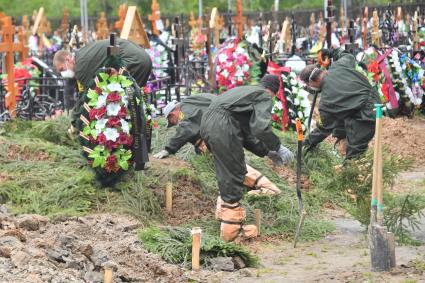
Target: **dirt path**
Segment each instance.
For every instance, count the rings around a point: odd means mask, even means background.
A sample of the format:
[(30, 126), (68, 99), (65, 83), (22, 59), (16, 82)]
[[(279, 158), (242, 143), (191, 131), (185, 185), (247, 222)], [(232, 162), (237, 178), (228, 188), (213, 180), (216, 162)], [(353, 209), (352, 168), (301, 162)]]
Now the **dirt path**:
[(390, 273), (370, 273), (370, 258), (366, 235), (361, 224), (339, 211), (329, 211), (329, 216), (337, 228), (335, 232), (318, 241), (309, 243), (300, 243), (296, 249), (292, 248), (292, 243), (285, 242), (277, 244), (264, 244), (259, 252), (263, 268), (253, 269), (249, 272), (242, 270), (228, 276), (221, 282), (331, 282), (402, 282), (407, 279), (415, 280), (410, 282), (425, 282), (425, 272), (418, 270), (413, 266), (412, 260), (425, 260), (425, 246), (415, 247), (396, 247), (397, 267)]

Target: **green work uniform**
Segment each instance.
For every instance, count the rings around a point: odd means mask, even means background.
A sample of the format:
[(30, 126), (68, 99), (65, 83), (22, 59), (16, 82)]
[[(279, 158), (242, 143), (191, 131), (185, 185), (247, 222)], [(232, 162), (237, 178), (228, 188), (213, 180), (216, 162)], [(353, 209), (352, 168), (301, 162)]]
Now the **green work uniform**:
[[(103, 40), (96, 41), (85, 46), (76, 52), (75, 56), (76, 68), (76, 78), (85, 88), (92, 79), (93, 79), (97, 71), (103, 66), (107, 57), (107, 48), (110, 44), (109, 39)], [(148, 79), (152, 69), (152, 62), (147, 52), (140, 46), (128, 40), (121, 39), (117, 39), (117, 44), (119, 47), (119, 57), (124, 65), (132, 76), (135, 79), (139, 86), (144, 86)]]
[[(85, 46), (76, 52), (75, 58), (76, 68), (75, 75), (79, 83), (82, 85), (83, 89), (87, 88), (88, 84), (93, 80), (97, 71), (104, 66), (105, 61), (107, 58), (107, 48), (110, 44), (109, 39), (96, 41)], [(122, 39), (117, 39), (117, 44), (119, 47), (119, 57), (122, 63), (127, 69), (133, 78), (135, 79), (139, 86), (144, 86), (146, 83), (151, 73), (152, 67), (152, 62), (146, 51), (141, 47), (130, 41)], [(72, 112), (72, 123), (75, 127), (77, 122), (82, 111), (84, 101), (80, 96)]]
[(271, 121), (272, 97), (264, 87), (260, 86), (242, 86), (230, 90), (217, 97), (211, 104), (203, 116), (201, 124), (201, 136), (211, 151), (213, 155), (215, 162), (216, 175), (221, 197), (225, 202), (232, 203), (238, 202), (242, 197), (244, 189), (243, 183), (247, 172), (246, 167), (243, 148), (244, 147), (260, 157), (264, 157), (270, 151), (277, 151), (280, 145), (280, 139), (272, 132)]
[(176, 133), (169, 141), (165, 148), (169, 153), (174, 154), (185, 144), (189, 142), (195, 145), (201, 139), (200, 134), (200, 127), (203, 114), (207, 110), (211, 103), (216, 97), (214, 94), (204, 93), (191, 96), (183, 100), (180, 105), (180, 109), (183, 114), (183, 117), (179, 124), (177, 128)]
[(375, 130), (375, 115), (373, 111), (375, 103), (381, 103), (377, 92), (370, 84), (367, 78), (355, 69), (356, 62), (354, 56), (345, 51), (339, 49), (334, 52), (333, 57), (334, 61), (328, 72), (324, 77), (321, 83), (321, 98), (319, 104), (320, 122), (317, 127), (306, 139), (304, 143), (307, 147), (313, 147), (322, 141), (334, 131), (338, 131), (343, 138), (345, 132), (347, 140), (347, 151), (346, 158), (349, 159), (357, 156), (363, 153), (367, 150), (369, 141), (373, 138)]

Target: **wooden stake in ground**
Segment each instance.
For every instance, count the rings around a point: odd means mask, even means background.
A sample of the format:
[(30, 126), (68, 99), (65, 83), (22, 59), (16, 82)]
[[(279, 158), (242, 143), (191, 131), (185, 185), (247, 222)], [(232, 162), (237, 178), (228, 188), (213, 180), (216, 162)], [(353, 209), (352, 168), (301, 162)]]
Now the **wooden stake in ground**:
[(373, 176), (372, 190), (371, 209), (371, 222), (369, 226), (369, 242), (371, 258), (371, 267), (372, 271), (390, 271), (395, 265), (395, 241), (393, 233), (389, 232), (385, 226), (383, 226), (383, 217), (384, 207), (383, 203), (382, 162), (382, 142), (381, 138), (382, 124), (382, 104), (376, 104), (376, 125), (375, 138), (374, 153)]
[(255, 222), (255, 226), (257, 227), (258, 235), (260, 235), (261, 219), (261, 209), (256, 209), (254, 210)]
[(104, 283), (112, 283), (112, 279), (113, 277), (112, 273), (112, 269), (110, 268), (105, 268), (104, 277)]
[(192, 270), (197, 271), (199, 271), (200, 267), (200, 251), (201, 237), (201, 233), (202, 231), (200, 227), (194, 227), (191, 232), (192, 236)]
[(172, 182), (167, 182), (166, 187), (166, 195), (165, 199), (166, 205), (166, 210), (169, 212), (173, 211), (172, 210)]

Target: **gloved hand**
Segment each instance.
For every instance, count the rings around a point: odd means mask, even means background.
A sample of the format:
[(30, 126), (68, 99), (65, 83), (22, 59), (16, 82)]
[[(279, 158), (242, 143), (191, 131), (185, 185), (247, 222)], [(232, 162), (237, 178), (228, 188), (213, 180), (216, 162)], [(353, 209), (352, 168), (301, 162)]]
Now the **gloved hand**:
[(278, 150), (279, 151), (270, 151), (268, 154), (268, 156), (276, 165), (281, 166), (292, 161), (294, 158), (294, 156), (292, 152), (287, 148), (281, 145), (280, 146)]
[(167, 157), (171, 154), (166, 150), (164, 149), (162, 150), (153, 156), (154, 158), (158, 159), (162, 159)]

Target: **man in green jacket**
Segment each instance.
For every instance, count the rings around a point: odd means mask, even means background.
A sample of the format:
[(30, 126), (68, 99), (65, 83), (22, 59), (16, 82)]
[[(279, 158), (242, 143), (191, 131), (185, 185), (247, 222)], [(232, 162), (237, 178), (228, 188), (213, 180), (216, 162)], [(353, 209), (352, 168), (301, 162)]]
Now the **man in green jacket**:
[[(78, 91), (82, 92), (94, 77), (96, 73), (104, 64), (107, 57), (107, 48), (110, 44), (109, 38), (93, 42), (76, 51), (75, 56), (66, 50), (61, 50), (55, 53), (53, 63), (56, 70), (61, 73), (62, 77), (67, 78), (77, 78), (77, 83)], [(151, 73), (152, 67), (152, 62), (147, 52), (140, 46), (128, 40), (122, 39), (117, 39), (117, 44), (119, 48), (119, 57), (123, 64), (136, 81), (140, 87), (145, 85)], [(73, 125), (80, 115), (83, 101), (79, 98), (73, 110)]]
[(241, 231), (246, 237), (257, 236), (255, 226), (242, 224), (246, 217), (245, 209), (239, 203), (244, 191), (244, 182), (247, 171), (245, 161), (244, 148), (261, 157), (268, 156), (276, 163), (280, 165), (289, 162), (294, 158), (290, 150), (282, 146), (279, 139), (272, 131), (271, 120), (272, 98), (279, 90), (280, 82), (278, 76), (266, 75), (262, 79), (259, 86), (243, 86), (234, 88), (223, 93), (212, 102), (202, 119), (200, 131), (202, 138), (210, 149), (215, 161), (216, 174), (222, 202), (218, 216), (221, 220), (221, 238), (226, 241), (233, 241)]
[[(176, 133), (168, 142), (164, 149), (155, 154), (153, 158), (161, 159), (166, 158), (171, 154), (175, 154), (183, 146), (187, 143), (194, 144), (196, 153), (207, 152), (205, 144), (202, 140), (200, 134), (200, 128), (202, 117), (205, 112), (211, 103), (217, 96), (207, 93), (192, 95), (181, 102), (171, 101), (163, 110), (163, 114), (168, 119), (168, 127), (178, 125)], [(245, 177), (244, 184), (249, 190), (248, 195), (259, 194), (275, 195), (280, 193), (279, 188), (257, 170), (246, 164), (247, 169), (247, 173)], [(221, 202), (220, 196), (217, 203)], [(260, 143), (258, 146), (266, 146)]]
[(307, 66), (300, 74), (300, 79), (306, 83), (310, 88), (320, 92), (321, 97), (319, 104), (320, 121), (317, 126), (305, 140), (304, 147), (307, 151), (313, 148), (322, 141), (334, 131), (337, 130), (341, 136), (346, 136), (347, 140), (346, 159), (352, 159), (362, 154), (367, 150), (369, 141), (373, 138), (375, 131), (375, 123), (374, 104), (381, 103), (377, 92), (370, 84), (367, 78), (355, 69), (356, 61), (353, 55), (341, 49), (337, 49), (330, 52), (333, 62), (329, 70), (322, 70), (318, 67), (314, 65)]

